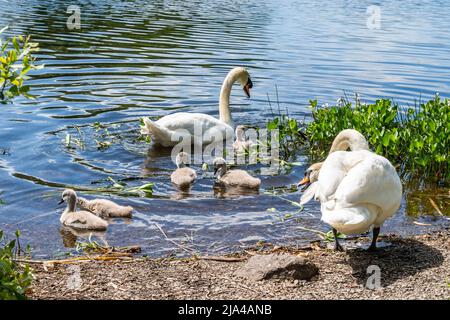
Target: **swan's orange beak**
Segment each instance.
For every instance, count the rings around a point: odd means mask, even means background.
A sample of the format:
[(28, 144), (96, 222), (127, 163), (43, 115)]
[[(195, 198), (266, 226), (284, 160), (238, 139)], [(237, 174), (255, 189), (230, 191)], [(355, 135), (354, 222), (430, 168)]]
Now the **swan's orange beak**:
[(243, 88), (244, 91), (248, 99), (249, 97), (250, 99), (250, 90), (253, 86), (253, 84), (250, 78), (248, 78), (248, 80), (246, 84)]
[(310, 180), (308, 176), (306, 176), (298, 183), (297, 187), (298, 186), (306, 185), (310, 183)]

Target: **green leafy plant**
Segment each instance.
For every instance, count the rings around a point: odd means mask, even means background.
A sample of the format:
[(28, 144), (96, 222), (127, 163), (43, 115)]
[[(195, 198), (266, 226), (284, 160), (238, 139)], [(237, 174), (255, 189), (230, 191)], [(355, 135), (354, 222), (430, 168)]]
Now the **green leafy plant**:
[(280, 159), (286, 162), (290, 160), (295, 156), (299, 149), (303, 146), (306, 141), (306, 138), (304, 134), (301, 130), (301, 125), (299, 121), (284, 114), (280, 114), (267, 122), (267, 128), (269, 132), (269, 136), (271, 131), (278, 130), (278, 138), (280, 150)]
[[(3, 41), (0, 37), (0, 102), (5, 102), (16, 96), (22, 95), (31, 99), (35, 97), (29, 94), (30, 86), (24, 85), (24, 81), (28, 79), (27, 74), (30, 70), (42, 69), (43, 65), (35, 65), (35, 57), (32, 55), (39, 50), (38, 43), (31, 42), (29, 36), (14, 36), (11, 38)], [(6, 27), (0, 30), (0, 35), (8, 28)]]
[(316, 100), (310, 102), (314, 121), (307, 124), (306, 133), (310, 142), (312, 158), (322, 158), (326, 156), (334, 138), (341, 130), (351, 128), (358, 130), (366, 137), (373, 151), (387, 158), (399, 167), (401, 174), (405, 177), (418, 177), (435, 179), (441, 181), (449, 181), (450, 175), (449, 164), (450, 160), (448, 151), (450, 147), (450, 101), (441, 99), (437, 94), (434, 99), (410, 109), (401, 108), (390, 100), (381, 99), (372, 104), (361, 104), (358, 99), (354, 105), (347, 101), (343, 101), (340, 106), (325, 107), (319, 108)]
[(15, 261), (16, 256), (21, 252), (19, 239), (20, 235), (19, 231), (16, 232), (16, 239), (7, 242), (4, 238), (4, 234), (2, 230), (0, 230), (0, 300), (19, 300), (26, 299), (25, 293), (27, 289), (31, 284), (32, 279), (32, 275), (28, 265), (23, 268), (23, 270), (19, 270), (18, 266)]
[[(302, 148), (307, 139), (307, 138), (303, 131), (304, 125), (305, 124), (294, 118), (289, 116), (287, 109), (283, 114), (278, 98), (278, 91), (277, 94), (277, 104), (278, 110), (276, 114), (273, 110), (269, 97), (268, 98), (269, 107), (272, 115), (272, 118), (267, 121), (267, 127), (269, 138), (272, 131), (277, 130), (278, 134), (276, 137), (279, 142), (280, 159), (282, 160), (282, 164), (286, 164), (290, 160), (295, 157), (296, 153)], [(269, 146), (272, 144), (269, 140)]]
[[(334, 242), (335, 240), (335, 238), (332, 230), (331, 230), (324, 234), (325, 235), (319, 234), (319, 236), (326, 242)], [(337, 234), (337, 238), (340, 239), (345, 239), (346, 237), (347, 236), (343, 234), (338, 232)]]
[(142, 194), (146, 196), (150, 196), (154, 193), (153, 192), (154, 183), (146, 183), (142, 185), (134, 187), (131, 187), (127, 188), (125, 183), (123, 182), (118, 182), (109, 176), (108, 179), (112, 184), (111, 189), (116, 189), (122, 191), (126, 193), (137, 194), (139, 195)]

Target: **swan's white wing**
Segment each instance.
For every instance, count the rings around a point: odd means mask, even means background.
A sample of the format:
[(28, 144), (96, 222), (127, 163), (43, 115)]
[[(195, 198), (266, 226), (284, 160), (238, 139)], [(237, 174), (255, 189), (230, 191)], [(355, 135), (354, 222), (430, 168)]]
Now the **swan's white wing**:
[(157, 135), (155, 141), (163, 144), (164, 145), (176, 145), (181, 140), (195, 138), (191, 142), (195, 144), (199, 141), (202, 141), (202, 144), (208, 144), (214, 141), (222, 141), (233, 137), (233, 128), (227, 124), (207, 114), (195, 113), (175, 113), (164, 117), (153, 123), (157, 126), (157, 130), (149, 130), (152, 131), (156, 131)]
[(309, 202), (316, 194), (319, 185), (317, 181), (313, 183), (304, 191), (304, 192), (300, 199), (300, 205), (303, 205)]
[(169, 130), (177, 130), (181, 129), (186, 130), (193, 135), (197, 135), (204, 134), (207, 130), (215, 127), (222, 128), (232, 128), (225, 123), (214, 117), (206, 114), (198, 113), (185, 113), (181, 112), (165, 116), (157, 121), (156, 122), (160, 127), (164, 127)]
[[(377, 217), (378, 211), (376, 207), (371, 205), (364, 205), (345, 208), (339, 208), (337, 203), (329, 204), (331, 203), (321, 203), (321, 209), (322, 215), (321, 220), (332, 226), (340, 232), (347, 234), (358, 234), (364, 232), (369, 229)], [(336, 202), (332, 200), (328, 202)]]
[(341, 182), (346, 175), (348, 170), (350, 169), (347, 163), (346, 159), (351, 152), (338, 151), (330, 154), (324, 162), (320, 170), (318, 181), (319, 185), (318, 188), (318, 192), (317, 196), (322, 203), (324, 203), (333, 198), (336, 191)]
[(345, 207), (368, 204), (372, 205), (380, 209), (376, 223), (379, 224), (392, 215), (397, 211), (400, 205), (402, 193), (401, 182), (394, 168), (387, 159), (373, 154), (362, 161), (350, 169), (345, 177), (343, 178), (334, 195), (339, 207)]

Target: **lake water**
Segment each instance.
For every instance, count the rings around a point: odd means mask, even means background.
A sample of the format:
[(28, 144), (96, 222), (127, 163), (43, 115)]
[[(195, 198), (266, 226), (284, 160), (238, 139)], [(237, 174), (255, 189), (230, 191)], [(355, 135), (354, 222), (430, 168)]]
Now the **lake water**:
[[(305, 163), (286, 174), (263, 177), (261, 195), (225, 198), (213, 194), (212, 187), (214, 181), (210, 173), (201, 174), (189, 197), (179, 200), (168, 178), (175, 165), (170, 160), (170, 150), (154, 149), (139, 139), (139, 118), (143, 116), (162, 116), (176, 111), (199, 112), (217, 115), (220, 86), (230, 68), (245, 65), (251, 73), (254, 86), (251, 99), (246, 99), (240, 89), (234, 89), (231, 100), (235, 122), (256, 125), (263, 124), (269, 115), (267, 95), (274, 101), (276, 86), (280, 102), (295, 117), (309, 119), (308, 99), (318, 98), (320, 104), (332, 103), (345, 94), (351, 98), (356, 91), (367, 102), (379, 97), (391, 98), (404, 105), (413, 105), (416, 98), (429, 99), (438, 91), (444, 97), (450, 92), (450, 7), (446, 1), (377, 1), (380, 11), (380, 20), (370, 20), (367, 11), (372, 1), (203, 1), (76, 1), (81, 9), (81, 30), (67, 30), (67, 1), (0, 1), (0, 26), (10, 25), (6, 35), (27, 34), (40, 44), (39, 62), (46, 64), (44, 69), (31, 73), (30, 84), (37, 100), (18, 98), (11, 104), (0, 106), (0, 225), (10, 236), (17, 228), (22, 231), (24, 242), (31, 244), (35, 257), (49, 256), (68, 251), (77, 236), (60, 229), (59, 216), (63, 208), (57, 206), (63, 186), (71, 186), (83, 189), (110, 186), (109, 178), (127, 183), (129, 187), (155, 182), (154, 196), (149, 198), (110, 196), (118, 202), (132, 205), (136, 211), (133, 221), (115, 221), (103, 237), (112, 245), (140, 244), (147, 255), (160, 256), (172, 252), (176, 247), (164, 239), (155, 222), (173, 239), (196, 251), (212, 253), (229, 252), (262, 240), (280, 244), (302, 244), (318, 237), (315, 233), (299, 229), (298, 226), (325, 231), (329, 228), (321, 223), (318, 203), (311, 203), (293, 219), (280, 221), (287, 214), (295, 213), (297, 208), (284, 199), (298, 201), (299, 191), (287, 192), (280, 198), (264, 194), (264, 190), (295, 184), (308, 166), (308, 158), (299, 155), (298, 161)], [(387, 222), (382, 232), (405, 234), (422, 232), (441, 227), (446, 220), (434, 216), (429, 197), (448, 215), (449, 201), (448, 189), (424, 190), (409, 190), (397, 215)], [(69, 132), (74, 139), (84, 140), (84, 146), (65, 147), (65, 137)], [(112, 141), (109, 148), (98, 150), (94, 139)], [(108, 128), (108, 133), (94, 124), (98, 122)], [(259, 168), (249, 168), (256, 175)]]

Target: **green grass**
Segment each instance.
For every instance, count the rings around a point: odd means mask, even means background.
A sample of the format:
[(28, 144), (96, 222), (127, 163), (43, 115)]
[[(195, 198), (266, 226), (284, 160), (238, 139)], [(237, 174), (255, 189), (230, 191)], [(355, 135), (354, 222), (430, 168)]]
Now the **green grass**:
[(19, 230), (16, 233), (16, 238), (10, 241), (6, 241), (2, 230), (0, 230), (0, 300), (21, 300), (26, 299), (25, 291), (31, 285), (32, 277), (28, 264), (21, 271), (14, 260), (19, 253), (20, 255), (21, 249), (19, 240), (20, 234)]
[(390, 100), (381, 99), (372, 104), (362, 104), (358, 100), (353, 104), (345, 100), (340, 106), (319, 107), (316, 100), (310, 102), (312, 111), (313, 121), (306, 126), (306, 134), (310, 142), (311, 157), (322, 159), (326, 156), (335, 136), (342, 130), (352, 128), (357, 130), (365, 136), (372, 150), (388, 159), (399, 168), (401, 175), (405, 178), (416, 178), (425, 179), (447, 183), (450, 179), (449, 163), (450, 135), (450, 101), (436, 95), (434, 99), (411, 108), (402, 109)]

